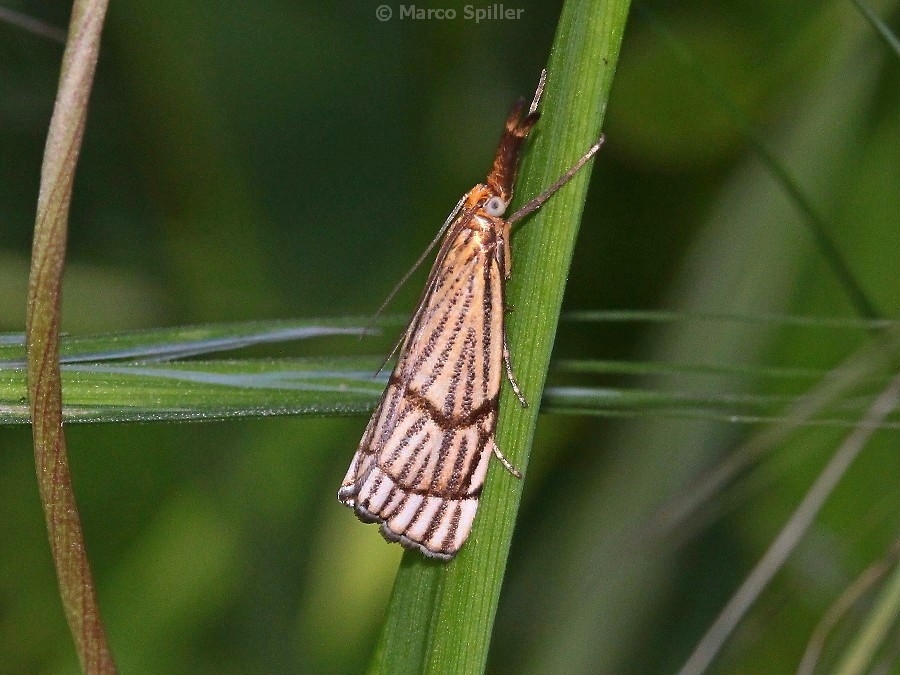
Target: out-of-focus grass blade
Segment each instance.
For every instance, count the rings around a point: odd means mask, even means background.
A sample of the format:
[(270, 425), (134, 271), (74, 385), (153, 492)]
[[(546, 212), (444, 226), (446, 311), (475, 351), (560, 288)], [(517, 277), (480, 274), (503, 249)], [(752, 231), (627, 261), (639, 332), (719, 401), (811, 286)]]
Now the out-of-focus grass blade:
[[(786, 408), (797, 401), (799, 397), (677, 390), (624, 389), (604, 387), (547, 387), (540, 412), (557, 414), (584, 415), (623, 418), (651, 415), (660, 417), (702, 419), (748, 424), (783, 422), (790, 420)], [(836, 427), (852, 427), (858, 422), (859, 412), (871, 402), (869, 397), (859, 396), (852, 399), (837, 401), (831, 409), (825, 409), (797, 426)], [(900, 419), (891, 419), (881, 424), (883, 429), (900, 428)]]
[(893, 319), (874, 319), (851, 317), (798, 316), (781, 314), (745, 314), (682, 312), (659, 310), (583, 310), (565, 312), (560, 319), (565, 322), (612, 323), (684, 323), (695, 324), (701, 322), (732, 323), (747, 325), (772, 324), (783, 327), (792, 327), (869, 330), (887, 329), (900, 326), (900, 321)]
[(895, 565), (893, 571), (880, 591), (874, 605), (873, 611), (866, 617), (858, 633), (850, 644), (834, 671), (838, 675), (854, 675), (867, 672), (881, 672), (878, 656), (879, 648), (886, 645), (884, 651), (888, 653), (882, 658), (882, 663), (890, 669), (891, 651), (896, 657), (896, 649), (890, 645), (890, 636), (893, 628), (895, 634), (898, 617), (900, 617), (900, 566)]
[(806, 216), (805, 222), (820, 252), (860, 316), (865, 319), (876, 320), (883, 317), (846, 259), (844, 253), (834, 240), (832, 225), (823, 215), (801, 183), (783, 162), (781, 157), (728, 93), (726, 88), (711, 75), (709, 69), (691, 49), (685, 44), (644, 4), (637, 9), (657, 35), (670, 46), (673, 54), (695, 77), (718, 102), (737, 128), (741, 130), (760, 159), (796, 206)]
[(742, 365), (690, 363), (677, 363), (576, 359), (566, 359), (553, 362), (551, 366), (554, 373), (596, 375), (679, 376), (725, 376), (742, 375), (756, 378), (793, 379), (807, 381), (825, 376), (827, 371), (820, 369), (793, 367), (783, 367), (756, 365)]
[(65, 45), (66, 39), (67, 31), (34, 18), (26, 14), (4, 7), (0, 7), (0, 22), (10, 25), (43, 38)]
[(869, 4), (860, 0), (850, 0), (863, 15), (889, 48), (894, 52), (897, 57), (900, 57), (900, 41), (897, 37)]

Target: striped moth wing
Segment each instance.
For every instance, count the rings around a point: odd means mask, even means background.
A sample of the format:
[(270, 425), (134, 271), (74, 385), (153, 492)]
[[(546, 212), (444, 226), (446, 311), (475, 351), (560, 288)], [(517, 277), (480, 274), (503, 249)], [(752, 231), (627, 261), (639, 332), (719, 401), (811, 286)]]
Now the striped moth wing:
[(512, 196), (520, 146), (537, 119), (536, 102), (524, 117), (524, 100), (512, 108), (487, 183), (476, 185), (462, 200), (450, 217), (445, 235), (419, 305), (406, 332), (398, 360), (384, 394), (367, 427), (337, 496), (341, 502), (352, 508), (363, 522), (379, 522), (385, 538), (444, 561), (454, 557), (470, 534), (491, 454), (495, 454), (514, 475), (519, 475), (501, 454), (494, 441), (500, 385), (507, 356), (504, 320), (505, 283), (509, 273), (509, 222), (501, 217)]
[(471, 227), (482, 223), (478, 214), (467, 218), (465, 213), (450, 229), (433, 273), (433, 285), (408, 332), (397, 364), (339, 491), (339, 498), (366, 522), (380, 522), (383, 536), (436, 558), (451, 559), (463, 544), (471, 529), (494, 441), (503, 349), (503, 261), (495, 252), (498, 238), (490, 229), (480, 233)]

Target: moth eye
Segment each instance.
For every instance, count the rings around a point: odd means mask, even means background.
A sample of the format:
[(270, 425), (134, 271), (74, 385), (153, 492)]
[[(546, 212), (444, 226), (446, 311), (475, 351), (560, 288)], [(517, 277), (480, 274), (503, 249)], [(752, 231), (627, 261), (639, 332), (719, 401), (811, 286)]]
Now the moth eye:
[(484, 209), (489, 215), (497, 217), (502, 216), (505, 212), (507, 205), (499, 196), (493, 196), (485, 204)]

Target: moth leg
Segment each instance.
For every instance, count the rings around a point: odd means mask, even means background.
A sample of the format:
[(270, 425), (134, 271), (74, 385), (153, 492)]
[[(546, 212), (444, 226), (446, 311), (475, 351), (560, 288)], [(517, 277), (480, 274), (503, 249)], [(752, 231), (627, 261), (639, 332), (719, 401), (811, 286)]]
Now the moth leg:
[(511, 257), (510, 244), (509, 227), (507, 226), (503, 238), (503, 247), (504, 269), (504, 276), (507, 281), (511, 277)]
[(507, 377), (512, 389), (519, 400), (523, 408), (529, 407), (527, 401), (524, 397), (514, 376), (510, 360), (510, 356), (506, 340), (504, 335), (503, 348), (503, 359)]
[[(509, 224), (504, 222), (503, 232), (501, 237), (502, 241), (502, 245), (495, 249), (495, 256), (497, 256), (497, 263), (504, 276), (504, 281), (509, 278), (511, 270), (511, 260), (509, 240)], [(507, 377), (512, 388), (524, 409), (527, 408), (528, 404), (521, 391), (513, 373), (504, 326), (503, 335), (503, 359)], [(502, 301), (504, 306), (504, 311), (512, 311), (512, 306), (506, 303), (505, 282), (503, 285)]]
[(523, 474), (513, 466), (502, 453), (494, 440), (491, 439), (492, 452), (502, 464), (506, 470), (516, 478), (521, 479)]

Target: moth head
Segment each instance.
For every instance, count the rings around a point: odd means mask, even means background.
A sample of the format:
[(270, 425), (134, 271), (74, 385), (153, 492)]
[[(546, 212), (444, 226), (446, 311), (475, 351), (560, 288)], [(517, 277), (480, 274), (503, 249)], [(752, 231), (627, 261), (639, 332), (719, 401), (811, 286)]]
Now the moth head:
[(503, 216), (506, 210), (508, 203), (501, 198), (500, 196), (494, 195), (486, 201), (483, 208), (488, 215), (496, 217), (500, 217)]
[(539, 112), (529, 110), (524, 99), (520, 99), (511, 109), (495, 155), (494, 161), (486, 182), (489, 188), (507, 204), (511, 200), (518, 170), (520, 152), (525, 139), (538, 120)]

